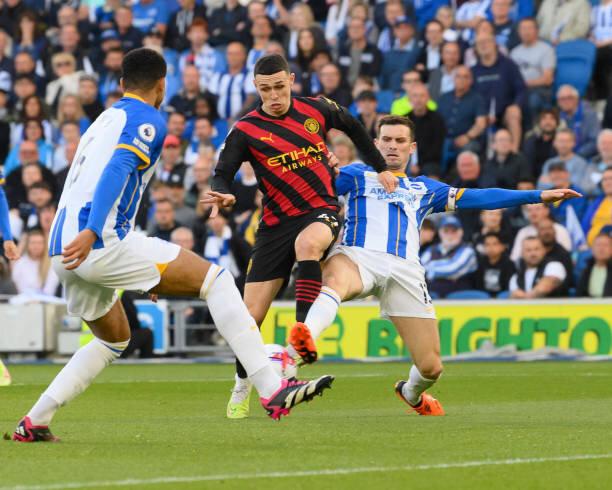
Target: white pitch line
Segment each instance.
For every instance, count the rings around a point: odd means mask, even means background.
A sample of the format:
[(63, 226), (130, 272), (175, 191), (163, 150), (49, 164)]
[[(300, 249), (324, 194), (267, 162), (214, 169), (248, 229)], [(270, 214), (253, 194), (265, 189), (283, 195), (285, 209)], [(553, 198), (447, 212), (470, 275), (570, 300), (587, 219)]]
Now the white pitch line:
[(355, 468), (343, 468), (280, 472), (245, 473), (174, 477), (163, 477), (144, 479), (128, 479), (108, 481), (72, 482), (42, 485), (23, 485), (11, 487), (0, 487), (0, 490), (56, 490), (101, 487), (114, 487), (144, 485), (184, 483), (194, 483), (210, 481), (287, 478), (348, 475), (366, 473), (401, 472), (466, 468), (489, 466), (498, 466), (560, 462), (612, 459), (612, 453), (607, 454), (594, 454), (563, 456), (543, 458), (524, 458), (493, 460), (487, 460), (431, 464), (382, 467), (378, 466)]

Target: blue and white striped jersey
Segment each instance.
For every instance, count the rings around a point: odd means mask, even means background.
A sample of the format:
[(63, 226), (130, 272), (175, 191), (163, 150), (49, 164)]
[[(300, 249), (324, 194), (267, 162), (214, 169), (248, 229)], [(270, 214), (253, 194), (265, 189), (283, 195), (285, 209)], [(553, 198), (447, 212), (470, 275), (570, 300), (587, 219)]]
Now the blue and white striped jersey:
[(126, 93), (124, 97), (100, 115), (81, 138), (63, 190), (52, 227), (49, 243), (49, 256), (60, 255), (64, 246), (71, 242), (77, 234), (86, 228), (93, 230), (98, 237), (93, 249), (107, 247), (123, 239), (134, 226), (135, 217), (145, 188), (154, 173), (166, 133), (165, 123), (158, 110), (135, 95)]
[(419, 263), (419, 229), (425, 217), (432, 212), (441, 212), (454, 209), (455, 192), (450, 192), (452, 187), (426, 177), (409, 178), (404, 174), (400, 175), (398, 188), (392, 193), (387, 193), (378, 181), (376, 172), (370, 167), (364, 164), (353, 164), (341, 168), (336, 183), (337, 194), (345, 199), (345, 225), (342, 245), (362, 247), (371, 250), (389, 253)]

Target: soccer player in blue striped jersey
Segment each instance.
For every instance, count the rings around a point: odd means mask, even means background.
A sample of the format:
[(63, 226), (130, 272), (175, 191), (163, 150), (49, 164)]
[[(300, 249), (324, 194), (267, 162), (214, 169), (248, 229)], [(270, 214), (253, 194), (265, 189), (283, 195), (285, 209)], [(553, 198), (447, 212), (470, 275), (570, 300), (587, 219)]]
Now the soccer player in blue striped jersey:
[(130, 339), (130, 329), (125, 313), (116, 293), (117, 289), (205, 299), (216, 326), (242, 363), (259, 394), (262, 405), (272, 418), (278, 419), (296, 405), (309, 400), (331, 385), (334, 377), (324, 376), (312, 381), (282, 380), (272, 367), (255, 321), (249, 313), (229, 272), (176, 245), (134, 231), (134, 221), (144, 189), (154, 173), (166, 134), (165, 124), (158, 110), (165, 94), (166, 63), (161, 55), (150, 49), (142, 48), (131, 51), (124, 58), (120, 83), (124, 97), (103, 113), (83, 135), (66, 181), (51, 230), (49, 249), (52, 265), (64, 288), (69, 313), (86, 321), (95, 337), (91, 342), (79, 349), (17, 426), (12, 439), (21, 442), (56, 441), (48, 426), (58, 409), (86, 389), (101, 371), (123, 353)]
[(13, 240), (10, 224), (9, 215), (9, 207), (3, 187), (5, 181), (2, 173), (0, 170), (0, 235), (3, 241), (4, 253), (7, 258), (11, 260), (15, 260), (19, 258), (19, 252)]
[(501, 189), (458, 189), (426, 177), (408, 178), (405, 172), (410, 156), (416, 149), (413, 123), (406, 117), (386, 116), (380, 120), (376, 145), (385, 159), (388, 168), (399, 177), (399, 185), (393, 193), (386, 192), (377, 181), (375, 172), (365, 164), (354, 164), (341, 168), (336, 183), (338, 194), (345, 198), (345, 226), (342, 242), (332, 250), (323, 268), (323, 286), (320, 294), (310, 310), (304, 323), (296, 323), (289, 336), (290, 348), (306, 362), (314, 362), (317, 358), (315, 340), (334, 320), (341, 301), (372, 295), (379, 296), (382, 316), (391, 319), (411, 354), (414, 364), (411, 368), (408, 380), (398, 382), (395, 388), (397, 395), (413, 409), (423, 415), (443, 415), (444, 411), (440, 403), (424, 391), (434, 384), (442, 372), (437, 322), (433, 305), (427, 289), (424, 270), (419, 259), (419, 228), (428, 214), (463, 209), (494, 209), (541, 202), (551, 202), (581, 196), (569, 188), (549, 191), (521, 191)]

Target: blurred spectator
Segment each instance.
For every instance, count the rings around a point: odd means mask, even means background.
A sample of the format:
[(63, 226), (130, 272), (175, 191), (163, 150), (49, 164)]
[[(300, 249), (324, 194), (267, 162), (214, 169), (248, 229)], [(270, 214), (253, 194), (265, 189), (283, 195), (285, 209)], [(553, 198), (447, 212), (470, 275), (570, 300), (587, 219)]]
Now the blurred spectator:
[(456, 70), (461, 60), (461, 52), (459, 44), (455, 42), (446, 42), (442, 45), (441, 52), (441, 65), (430, 72), (428, 80), (428, 87), (431, 98), (439, 103), (440, 95), (453, 91), (455, 87), (455, 78)]
[(364, 90), (356, 97), (356, 102), (358, 113), (357, 119), (362, 123), (372, 138), (373, 139), (377, 138), (378, 123), (382, 115), (377, 112), (377, 100), (375, 92), (368, 90)]
[[(402, 79), (402, 89), (405, 91), (403, 96), (393, 101), (391, 108), (391, 114), (405, 116), (412, 110), (412, 104), (410, 100), (409, 95), (412, 86), (416, 84), (421, 84), (422, 82), (421, 76), (419, 72), (415, 70), (411, 70), (403, 74)], [(427, 108), (432, 111), (436, 111), (437, 107), (436, 101), (428, 100), (427, 104)]]
[(556, 111), (551, 109), (546, 109), (540, 113), (537, 123), (531, 132), (527, 134), (523, 144), (522, 151), (526, 158), (533, 172), (534, 179), (538, 179), (542, 173), (543, 166), (546, 161), (556, 156), (556, 151), (553, 143), (559, 124), (559, 117)]
[(102, 5), (98, 5), (95, 9), (93, 13), (93, 18), (94, 22), (102, 32), (107, 29), (112, 29), (114, 26), (113, 20), (116, 9), (121, 5), (122, 1), (120, 0), (105, 0)]
[(430, 219), (425, 218), (422, 223), (419, 232), (419, 240), (420, 244), (419, 257), (421, 257), (426, 250), (432, 245), (436, 242), (436, 228), (434, 223)]
[(66, 94), (62, 96), (59, 102), (57, 110), (57, 115), (56, 119), (59, 126), (61, 126), (64, 122), (69, 121), (75, 122), (79, 124), (81, 135), (85, 132), (92, 122), (88, 119), (84, 112), (82, 105), (77, 95)]
[(347, 107), (351, 105), (352, 99), (350, 90), (343, 84), (340, 70), (334, 63), (329, 63), (320, 68), (318, 73), (318, 77), (321, 83), (321, 94), (333, 100), (342, 106)]
[(168, 135), (176, 137), (179, 141), (179, 145), (181, 149), (181, 154), (183, 148), (186, 147), (186, 142), (182, 140), (185, 133), (186, 127), (186, 120), (185, 115), (179, 112), (173, 112), (168, 115), (167, 128)]
[[(246, 44), (251, 47), (248, 52), (246, 64), (248, 70), (252, 72), (257, 61), (264, 53), (274, 33), (274, 23), (270, 18), (265, 15), (262, 15), (252, 19), (249, 34), (252, 39)], [(257, 2), (252, 2), (252, 4), (257, 4), (262, 5)], [(302, 31), (303, 32), (311, 32), (307, 30)], [(313, 37), (313, 47), (314, 45), (314, 35)]]
[(486, 10), (490, 4), (488, 1), (476, 0), (467, 0), (460, 5), (455, 14), (455, 24), (457, 28), (461, 29), (461, 37), (464, 42), (472, 44), (475, 34), (474, 30), (477, 26), (486, 16)]
[(569, 173), (571, 183), (575, 185), (580, 185), (585, 175), (587, 164), (584, 158), (574, 153), (575, 143), (575, 133), (570, 129), (561, 129), (556, 132), (553, 144), (557, 154), (557, 156), (547, 160), (542, 168), (542, 173), (539, 181), (540, 185), (545, 187), (550, 184), (549, 170), (552, 165), (563, 164)]
[(36, 182), (27, 188), (27, 202), (20, 203), (18, 211), (20, 219), (22, 220), (25, 229), (36, 228), (40, 226), (38, 219), (38, 212), (45, 206), (51, 203), (53, 196), (50, 186), (44, 182)]
[(508, 249), (513, 244), (513, 234), (511, 229), (505, 221), (503, 210), (499, 209), (493, 209), (491, 210), (484, 210), (480, 211), (480, 222), (481, 226), (479, 231), (473, 235), (471, 241), (475, 246), (477, 252), (484, 253), (484, 249), (483, 244), (485, 236), (490, 233), (496, 233)]
[[(524, 206), (529, 224), (519, 230), (515, 237), (513, 247), (511, 253), (511, 258), (515, 263), (521, 258), (523, 241), (528, 237), (537, 235), (537, 224), (544, 219), (550, 217), (550, 208), (546, 205), (541, 203), (539, 204), (533, 204)], [(572, 241), (568, 231), (564, 226), (558, 223), (554, 223), (555, 235), (556, 241), (568, 251), (572, 251)]]
[(600, 185), (604, 172), (607, 168), (612, 167), (612, 130), (608, 129), (604, 129), (599, 133), (597, 141), (598, 154), (587, 166), (584, 177), (581, 182), (583, 191), (589, 196), (598, 195), (602, 193), (602, 189)]
[(11, 106), (15, 114), (18, 113), (23, 109), (24, 102), (26, 98), (36, 95), (36, 85), (33, 76), (24, 74), (15, 76), (15, 80), (13, 86), (13, 94), (14, 96), (11, 102)]
[(51, 168), (52, 164), (53, 150), (52, 146), (44, 140), (44, 130), (41, 121), (36, 119), (29, 119), (24, 123), (23, 130), (23, 137), (22, 141), (13, 147), (5, 162), (4, 169), (5, 174), (9, 174), (18, 167), (21, 159), (20, 148), (24, 141), (28, 141), (33, 142), (37, 145), (39, 160), (46, 168)]
[(246, 50), (244, 45), (238, 42), (232, 42), (227, 46), (226, 53), (227, 69), (223, 72), (215, 72), (208, 88), (210, 92), (218, 97), (217, 110), (219, 116), (225, 119), (235, 119), (245, 113), (252, 105), (255, 101), (255, 90), (251, 73), (246, 69)]
[(596, 98), (601, 99), (605, 99), (612, 91), (612, 20), (612, 0), (602, 0), (599, 5), (594, 5), (591, 18), (591, 39), (597, 47), (597, 55), (595, 69), (593, 76), (593, 80)]
[(522, 244), (522, 257), (517, 271), (511, 279), (510, 284), (511, 297), (515, 299), (526, 299), (552, 297), (561, 295), (560, 289), (566, 277), (566, 273), (565, 269), (561, 263), (556, 261), (551, 261), (546, 258), (546, 250), (539, 237), (533, 236), (528, 236)]
[(116, 28), (121, 45), (122, 50), (126, 52), (142, 46), (143, 33), (133, 25), (133, 14), (131, 8), (127, 6), (120, 6), (115, 11), (114, 17)]
[(0, 295), (14, 295), (18, 293), (16, 286), (11, 277), (10, 268), (8, 263), (6, 259), (0, 254)]
[(450, 6), (444, 5), (437, 10), (435, 19), (439, 21), (443, 26), (444, 30), (443, 34), (443, 38), (445, 42), (455, 42), (459, 41), (459, 32), (455, 28), (454, 10)]
[(150, 33), (154, 28), (163, 34), (166, 32), (168, 18), (167, 5), (167, 0), (138, 0), (133, 3), (132, 9), (133, 17), (133, 25), (137, 28), (144, 34)]
[(71, 94), (75, 95), (78, 94), (79, 84), (79, 80), (83, 72), (76, 70), (76, 64), (74, 56), (68, 53), (58, 53), (52, 56), (52, 68), (54, 73), (57, 78), (49, 83), (47, 86), (45, 100), (48, 106), (55, 110), (61, 98), (66, 95)]
[(212, 172), (212, 163), (211, 159), (200, 155), (192, 167), (193, 179), (193, 183), (191, 187), (188, 191), (184, 202), (195, 209), (201, 192), (209, 189)]
[(419, 29), (424, 29), (424, 27), (426, 31), (431, 22), (434, 18), (437, 11), (439, 7), (444, 5), (448, 5), (448, 0), (423, 0), (414, 3), (414, 16), (418, 21)]
[(338, 160), (338, 167), (340, 168), (357, 162), (357, 152), (354, 144), (345, 134), (340, 134), (334, 137), (331, 142), (330, 148)]
[(209, 18), (210, 34), (210, 45), (214, 47), (227, 45), (232, 42), (240, 41), (242, 33), (246, 25), (247, 17), (247, 9), (241, 5), (238, 0), (226, 0), (222, 7), (213, 10)]
[[(551, 207), (551, 214), (554, 219), (565, 226), (573, 236), (572, 225), (578, 228), (586, 209), (587, 201), (585, 198), (575, 198), (555, 203)], [(558, 162), (548, 166), (548, 177), (553, 189), (560, 189), (569, 188), (582, 194), (582, 189), (571, 182), (569, 173), (564, 162)], [(574, 214), (570, 215), (570, 208)], [(576, 245), (576, 239), (574, 239), (574, 245)], [(579, 229), (580, 235), (583, 231)]]
[(612, 225), (612, 165), (602, 172), (600, 184), (603, 194), (592, 201), (586, 210), (583, 218), (582, 225), (584, 231), (589, 245), (592, 245), (596, 236), (601, 233), (604, 227)]
[(34, 12), (26, 10), (19, 17), (15, 32), (15, 40), (13, 48), (13, 52), (17, 53), (24, 52), (37, 59), (40, 59), (44, 53), (47, 43), (43, 31), (39, 28), (37, 15)]
[(478, 257), (478, 268), (475, 274), (475, 289), (484, 290), (492, 296), (509, 289), (509, 284), (512, 277), (516, 270), (515, 266), (508, 256), (507, 251), (507, 245), (502, 239), (501, 234), (494, 232), (487, 232), (483, 237), (483, 251)]
[(184, 184), (187, 167), (182, 161), (181, 154), (180, 140), (174, 134), (168, 134), (164, 141), (159, 164), (156, 170), (156, 176), (158, 180), (164, 183)]
[(170, 236), (170, 241), (189, 251), (193, 251), (195, 244), (194, 235), (191, 229), (183, 226), (175, 229)]
[[(36, 60), (28, 51), (22, 51), (15, 54), (14, 61), (14, 76), (25, 75), (34, 80), (36, 88), (36, 94), (41, 97), (44, 97), (47, 82), (45, 78), (37, 73), (36, 72)], [(0, 88), (3, 88), (1, 84)]]
[(214, 132), (216, 131), (209, 119), (205, 117), (200, 117), (195, 120), (193, 133), (191, 141), (186, 150), (184, 160), (186, 165), (190, 166), (193, 165), (198, 158), (200, 153), (204, 151), (214, 154), (217, 149), (212, 139)]
[(155, 204), (154, 218), (150, 224), (148, 231), (149, 236), (157, 237), (170, 242), (170, 236), (173, 231), (183, 225), (175, 220), (175, 216), (174, 207), (169, 198), (161, 198), (156, 201)]
[(8, 37), (6, 32), (0, 29), (0, 87), (8, 92), (11, 90), (12, 86), (13, 60), (10, 57), (6, 56), (7, 52), (7, 39)]
[(593, 256), (588, 262), (580, 277), (577, 286), (577, 297), (607, 298), (612, 297), (612, 238), (606, 234), (600, 234), (595, 237), (591, 248)]
[[(555, 50), (548, 44), (538, 39), (538, 26), (535, 18), (525, 18), (520, 21), (518, 28), (521, 43), (512, 49), (510, 56), (519, 68), (527, 87), (528, 97), (527, 101), (531, 117), (539, 114), (542, 110), (550, 107), (552, 98), (552, 87), (556, 65), (556, 57)], [(509, 0), (500, 0), (506, 2)]]
[(199, 79), (200, 89), (205, 90), (210, 90), (209, 86), (215, 73), (223, 73), (226, 69), (226, 61), (222, 54), (213, 48), (208, 42), (209, 37), (208, 30), (208, 24), (204, 19), (196, 18), (190, 26), (187, 33), (187, 37), (190, 43), (190, 47), (188, 51), (184, 52), (179, 59), (179, 70), (182, 74), (187, 65), (194, 65), (198, 69), (200, 77)]
[(480, 60), (472, 70), (474, 77), (476, 90), (484, 97), (488, 112), (495, 118), (493, 122), (499, 126), (503, 124), (511, 134), (511, 149), (515, 152), (519, 150), (522, 134), (522, 109), (526, 93), (525, 83), (516, 64), (510, 59), (500, 54), (492, 36), (484, 34), (477, 37), (475, 47)]
[(477, 268), (477, 257), (473, 248), (470, 244), (463, 241), (464, 233), (459, 219), (452, 215), (445, 215), (441, 220), (439, 226), (440, 243), (432, 246), (423, 253), (421, 261), (425, 269), (428, 282), (429, 290), (443, 297), (453, 291), (473, 288), (473, 274)]
[(62, 191), (66, 181), (70, 166), (74, 159), (78, 146), (78, 140), (76, 141), (68, 141), (62, 145), (57, 147), (57, 151), (62, 150), (61, 155), (54, 155), (54, 165), (64, 165), (61, 170), (57, 171), (53, 170), (56, 172), (57, 191), (61, 192)]
[[(479, 158), (476, 153), (469, 151), (463, 151), (458, 155), (456, 165), (457, 179), (453, 181), (452, 186), (456, 188), (479, 188), (486, 187), (481, 172), (481, 168)], [(477, 232), (479, 225), (479, 215), (480, 211), (476, 209), (459, 209), (455, 212), (463, 224), (465, 236), (471, 237)]]
[(565, 270), (565, 276), (559, 289), (560, 294), (567, 295), (573, 284), (574, 273), (573, 272), (573, 264), (570, 253), (557, 242), (554, 227), (554, 221), (550, 218), (544, 218), (538, 222), (537, 226), (538, 236), (546, 252), (545, 258), (550, 261), (555, 261), (561, 263)]
[(60, 27), (59, 36), (59, 45), (52, 49), (52, 60), (55, 54), (62, 53), (72, 55), (76, 64), (76, 70), (90, 74), (94, 73), (94, 68), (90, 59), (83, 48), (83, 44), (85, 44), (86, 40), (82, 41), (81, 36), (76, 25), (72, 24), (66, 24)]
[[(425, 44), (417, 60), (416, 69), (422, 73), (422, 77), (424, 81), (428, 81), (430, 73), (435, 69), (441, 66), (442, 62), (441, 54), (442, 46), (444, 42), (443, 36), (444, 28), (440, 22), (436, 20), (430, 20), (425, 27)], [(418, 23), (421, 24), (420, 18)]]
[(54, 296), (59, 285), (59, 280), (52, 268), (50, 259), (47, 253), (46, 239), (40, 230), (35, 229), (28, 232), (25, 239), (23, 256), (14, 263), (12, 269), (12, 278), (19, 294), (38, 295)]
[(395, 21), (393, 25), (393, 34), (394, 40), (392, 46), (392, 50), (411, 53), (411, 55), (408, 59), (403, 67), (406, 70), (412, 69), (417, 62), (421, 49), (418, 42), (417, 31), (415, 26), (410, 18), (406, 16), (400, 16)]
[(193, 65), (187, 65), (183, 68), (182, 75), (182, 87), (178, 93), (172, 97), (166, 107), (166, 112), (180, 112), (188, 119), (192, 118), (195, 113), (195, 102), (197, 97), (201, 95), (200, 86), (200, 75), (197, 68)]
[(491, 0), (491, 7), (492, 21), (495, 31), (495, 35), (496, 41), (499, 46), (504, 46), (509, 52), (519, 44), (519, 37), (517, 33), (516, 25), (510, 15), (512, 0)]
[[(474, 30), (474, 40), (480, 37), (491, 37), (495, 38), (495, 29), (492, 23), (484, 17), (479, 17)], [(477, 47), (473, 40), (472, 45), (464, 51), (464, 64), (469, 67), (473, 68), (479, 62), (479, 56), (477, 52)], [(501, 45), (497, 45), (497, 50), (499, 54), (507, 57), (509, 56), (509, 52), (505, 46)], [(486, 7), (488, 0), (482, 0), (481, 5), (482, 3)]]
[(189, 48), (189, 40), (187, 36), (190, 27), (196, 18), (206, 19), (206, 7), (203, 5), (196, 5), (196, 0), (179, 0), (180, 9), (171, 14), (168, 24), (165, 39), (165, 45), (170, 48), (178, 52), (181, 52)]
[(443, 118), (447, 131), (445, 145), (445, 161), (442, 169), (444, 173), (449, 167), (458, 152), (468, 150), (478, 152), (481, 148), (481, 137), (487, 126), (485, 102), (482, 97), (472, 88), (473, 80), (472, 73), (467, 67), (460, 65), (455, 69), (454, 78), (454, 91), (443, 94), (438, 101), (438, 112)]
[(404, 5), (401, 0), (389, 0), (385, 3), (384, 12), (385, 25), (382, 29), (378, 38), (377, 46), (383, 53), (391, 50), (394, 46), (396, 40), (395, 27), (400, 24), (396, 22), (401, 18), (400, 23), (410, 18), (406, 14)]
[(410, 167), (410, 171), (415, 175), (423, 174), (431, 176), (440, 176), (441, 169), (440, 167), (446, 133), (445, 123), (442, 117), (437, 112), (429, 110), (427, 106), (429, 95), (427, 88), (423, 83), (413, 85), (410, 91), (410, 99), (412, 103), (412, 111), (407, 114), (415, 125), (415, 140), (417, 144), (417, 149), (413, 155)]
[(381, 67), (382, 59), (381, 53), (376, 46), (367, 41), (365, 23), (362, 19), (349, 19), (348, 28), (348, 42), (339, 48), (338, 59), (338, 64), (341, 68), (344, 80), (351, 86), (359, 75), (364, 75), (375, 77), (379, 75)]
[(520, 153), (513, 151), (513, 146), (512, 137), (509, 131), (505, 129), (500, 129), (495, 133), (493, 142), (494, 155), (486, 164), (483, 169), (483, 177), (488, 186), (495, 187), (500, 187), (510, 189), (516, 189), (518, 181), (532, 179), (532, 172), (530, 167), (524, 156)]
[(23, 104), (19, 116), (19, 122), (14, 122), (11, 126), (11, 146), (15, 146), (24, 139), (24, 125), (25, 121), (33, 119), (41, 122), (43, 126), (44, 138), (49, 144), (53, 141), (54, 131), (54, 127), (50, 121), (44, 104), (40, 97), (36, 95), (30, 95), (23, 100)]
[(572, 85), (562, 85), (557, 92), (557, 100), (560, 111), (560, 117), (564, 121), (568, 128), (573, 130), (576, 138), (574, 150), (577, 154), (584, 158), (588, 158), (593, 157), (596, 153), (596, 144), (597, 136), (601, 128), (596, 114), (585, 102), (581, 101), (577, 90)]
[(185, 188), (183, 183), (170, 181), (166, 184), (167, 188), (167, 193), (168, 199), (172, 202), (174, 209), (174, 213), (176, 221), (187, 227), (191, 228), (195, 223), (197, 217), (194, 209), (185, 204)]
[(6, 177), (6, 183), (5, 188), (9, 205), (11, 209), (18, 207), (20, 203), (27, 201), (27, 189), (35, 182), (45, 181), (51, 188), (55, 196), (56, 183), (55, 179), (51, 171), (38, 162), (38, 151), (34, 142), (26, 141), (20, 145), (20, 166), (14, 170), (11, 174)]
[(78, 96), (86, 117), (92, 122), (103, 112), (104, 107), (100, 101), (98, 85), (98, 80), (95, 76), (89, 75), (82, 75), (79, 80), (79, 87)]
[(553, 44), (557, 44), (563, 41), (568, 41), (587, 37), (589, 29), (590, 15), (591, 8), (589, 2), (585, 0), (543, 0), (537, 15), (537, 20), (540, 27), (540, 35), (542, 39)]
[(104, 64), (100, 81), (100, 96), (104, 102), (110, 93), (119, 90), (119, 81), (121, 77), (121, 66), (123, 58), (123, 51), (119, 48), (112, 48), (105, 53)]

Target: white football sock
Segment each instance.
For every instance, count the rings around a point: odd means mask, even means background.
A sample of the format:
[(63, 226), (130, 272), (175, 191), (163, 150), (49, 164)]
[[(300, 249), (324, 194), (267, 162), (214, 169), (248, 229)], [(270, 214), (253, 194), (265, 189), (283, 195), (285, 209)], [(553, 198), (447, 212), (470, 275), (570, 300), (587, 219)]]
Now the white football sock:
[(331, 287), (323, 286), (319, 295), (309, 310), (305, 323), (308, 327), (311, 333), (313, 340), (316, 340), (322, 333), (326, 329), (334, 322), (341, 302), (340, 296)]
[(49, 425), (56, 411), (84, 391), (101, 371), (121, 355), (129, 343), (129, 339), (123, 342), (111, 343), (95, 338), (78, 350), (55, 378), (28, 414), (34, 425)]
[(415, 365), (411, 366), (408, 382), (402, 387), (402, 394), (411, 405), (418, 405), (422, 393), (436, 382), (436, 379), (428, 379), (423, 377)]
[(200, 291), (200, 298), (206, 300), (210, 312), (216, 327), (228, 343), (236, 356), (240, 361), (261, 397), (268, 398), (281, 387), (281, 379), (273, 369), (265, 350), (262, 338), (256, 323), (249, 313), (230, 273), (217, 265), (211, 264), (210, 268)]

